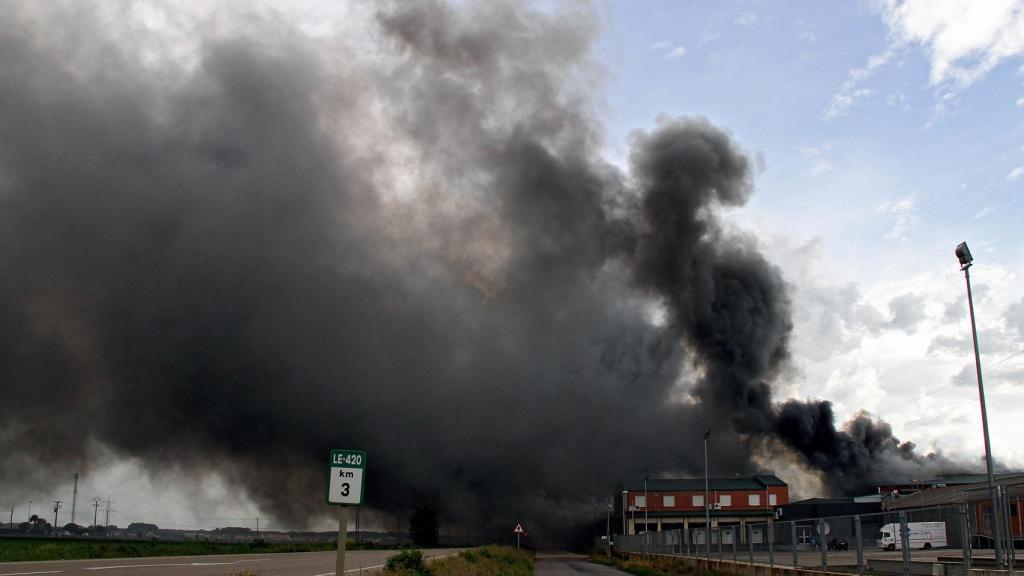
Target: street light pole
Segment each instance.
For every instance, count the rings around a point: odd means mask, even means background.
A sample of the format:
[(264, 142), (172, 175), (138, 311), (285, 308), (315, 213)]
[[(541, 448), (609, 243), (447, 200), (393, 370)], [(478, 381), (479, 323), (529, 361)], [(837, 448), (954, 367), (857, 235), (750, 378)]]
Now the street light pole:
[(708, 441), (711, 431), (707, 430), (704, 436), (704, 448), (705, 470), (705, 493), (704, 497), (705, 517), (706, 522), (705, 527), (706, 544), (708, 557), (710, 557), (711, 549), (711, 529), (710, 520), (709, 497), (708, 455)]
[(648, 515), (649, 505), (647, 484), (648, 480), (648, 476), (644, 476), (644, 510), (645, 514), (644, 521), (644, 529), (645, 535), (648, 531)]
[(965, 241), (957, 246), (955, 253), (961, 265), (961, 269), (964, 273), (967, 289), (977, 377), (987, 471), (987, 480), (991, 503), (991, 517), (996, 568), (1000, 569), (1003, 565), (1003, 555), (1001, 535), (1000, 517), (995, 483), (993, 462), (990, 444), (989, 431), (978, 340), (969, 272), (973, 259)]
[(625, 535), (627, 534), (627, 522), (626, 517), (628, 497), (628, 490), (622, 490), (622, 521), (623, 527), (622, 534)]
[(607, 554), (610, 558), (611, 554), (611, 550), (612, 542), (610, 528), (610, 517), (613, 507), (613, 503), (609, 502), (607, 506), (606, 515), (606, 546)]

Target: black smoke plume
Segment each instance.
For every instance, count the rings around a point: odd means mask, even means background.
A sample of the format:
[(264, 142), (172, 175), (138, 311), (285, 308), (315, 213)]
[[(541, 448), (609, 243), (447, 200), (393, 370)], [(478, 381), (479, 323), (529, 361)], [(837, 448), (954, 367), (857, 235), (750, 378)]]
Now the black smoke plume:
[(792, 305), (780, 272), (760, 254), (754, 241), (723, 231), (715, 212), (744, 204), (752, 191), (751, 163), (724, 132), (702, 119), (678, 119), (636, 136), (628, 175), (603, 159), (601, 124), (589, 92), (599, 73), (588, 56), (598, 21), (589, 7), (537, 11), (514, 2), (405, 2), (350, 9), (327, 35), (286, 14), (246, 6), (184, 16), (168, 4), (154, 30), (100, 2), (8, 4), (0, 27), (0, 491), (8, 495), (55, 481), (52, 471), (89, 470), (99, 450), (192, 474), (216, 472), (244, 490), (281, 524), (298, 526), (324, 514), (324, 459), (332, 447), (363, 448), (369, 453), (367, 504), (382, 510), (410, 511), (428, 504), (440, 510), (441, 522), (508, 527), (512, 521), (531, 522), (534, 536), (573, 524), (594, 499), (609, 496), (618, 477), (698, 471), (701, 431), (714, 426), (720, 470), (754, 472), (750, 444), (775, 437), (836, 490), (865, 484), (885, 471), (912, 475), (932, 464), (893, 438), (888, 426), (859, 419), (837, 432), (827, 402), (774, 404), (771, 385), (787, 367)]

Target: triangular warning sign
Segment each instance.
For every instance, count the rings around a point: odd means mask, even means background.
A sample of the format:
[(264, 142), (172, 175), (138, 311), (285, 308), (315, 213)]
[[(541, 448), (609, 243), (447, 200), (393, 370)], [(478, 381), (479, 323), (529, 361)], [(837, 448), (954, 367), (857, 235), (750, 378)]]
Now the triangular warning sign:
[(515, 534), (525, 534), (525, 531), (520, 523), (517, 523), (517, 524), (513, 532)]

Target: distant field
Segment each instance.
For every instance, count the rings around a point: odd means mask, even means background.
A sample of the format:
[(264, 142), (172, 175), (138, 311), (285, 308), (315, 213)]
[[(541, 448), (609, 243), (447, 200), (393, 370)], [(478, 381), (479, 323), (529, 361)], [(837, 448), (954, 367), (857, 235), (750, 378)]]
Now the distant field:
[[(304, 552), (325, 551), (336, 549), (335, 543), (270, 543), (259, 545), (242, 543), (131, 541), (119, 541), (35, 538), (0, 538), (0, 562), (86, 559), (205, 555), (224, 554)], [(354, 543), (349, 543), (352, 549)]]

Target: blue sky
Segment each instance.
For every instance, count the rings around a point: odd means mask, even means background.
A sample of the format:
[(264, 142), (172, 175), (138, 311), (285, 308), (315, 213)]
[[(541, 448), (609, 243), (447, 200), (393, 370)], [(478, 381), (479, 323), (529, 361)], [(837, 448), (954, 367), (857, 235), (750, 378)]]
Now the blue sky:
[(1022, 397), (1024, 320), (1019, 277), (1024, 266), (1024, 247), (1020, 235), (1024, 162), (1022, 40), (1012, 26), (1021, 22), (1021, 2), (767, 2), (608, 2), (600, 5), (604, 28), (595, 53), (605, 72), (609, 159), (625, 167), (631, 131), (653, 127), (658, 116), (702, 115), (725, 129), (762, 164), (752, 202), (726, 216), (754, 235), (793, 285), (797, 311), (795, 372), (780, 387), (790, 396), (831, 398), (844, 418), (863, 408), (892, 422), (899, 437), (970, 460), (981, 454), (980, 429), (963, 283), (952, 249), (963, 239), (969, 242), (977, 261), (974, 272), (983, 357), (987, 370), (993, 444), (997, 460), (1016, 467), (1024, 466), (1024, 454), (1011, 440), (1024, 432), (1014, 417)]

